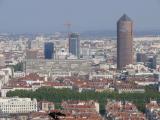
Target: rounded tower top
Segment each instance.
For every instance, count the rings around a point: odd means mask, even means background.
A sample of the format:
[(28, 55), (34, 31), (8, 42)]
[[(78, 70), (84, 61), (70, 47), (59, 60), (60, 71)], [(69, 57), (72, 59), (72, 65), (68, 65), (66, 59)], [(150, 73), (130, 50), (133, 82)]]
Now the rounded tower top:
[(118, 21), (119, 22), (129, 21), (132, 22), (131, 18), (129, 17), (125, 14), (123, 14), (123, 17), (122, 15)]

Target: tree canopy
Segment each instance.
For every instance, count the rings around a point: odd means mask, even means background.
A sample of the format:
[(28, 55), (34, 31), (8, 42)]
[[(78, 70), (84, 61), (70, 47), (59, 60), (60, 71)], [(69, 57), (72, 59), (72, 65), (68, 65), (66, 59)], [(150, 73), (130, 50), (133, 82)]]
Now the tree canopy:
[(79, 93), (79, 92), (73, 90), (67, 89), (57, 89), (50, 87), (43, 87), (35, 91), (29, 91), (21, 90), (11, 91), (7, 93), (7, 96), (10, 97), (16, 96), (23, 97), (35, 98), (38, 100), (46, 100), (51, 101), (55, 103), (57, 108), (60, 108), (60, 103), (65, 100), (94, 100), (99, 102), (100, 104), (100, 112), (103, 114), (105, 110), (105, 106), (107, 102), (107, 99), (120, 100), (125, 100), (130, 101), (137, 105), (138, 109), (139, 108), (143, 113), (145, 109), (145, 103), (147, 103), (151, 100), (149, 99), (159, 100), (160, 98), (160, 93), (154, 90), (150, 90), (153, 88), (151, 87), (146, 87), (146, 92), (144, 93), (125, 93), (119, 94), (116, 92), (107, 92), (109, 91), (100, 92), (88, 91)]

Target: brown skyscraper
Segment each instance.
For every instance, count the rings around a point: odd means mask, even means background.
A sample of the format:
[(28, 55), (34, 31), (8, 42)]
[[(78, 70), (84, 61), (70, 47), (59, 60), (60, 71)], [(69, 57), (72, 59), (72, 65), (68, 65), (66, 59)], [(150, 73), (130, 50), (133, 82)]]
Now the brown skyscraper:
[(125, 14), (118, 20), (117, 25), (117, 69), (121, 70), (124, 67), (129, 64), (132, 64), (133, 62), (133, 49), (132, 45), (133, 37), (133, 31), (132, 26), (133, 28), (133, 23), (131, 19), (126, 15)]

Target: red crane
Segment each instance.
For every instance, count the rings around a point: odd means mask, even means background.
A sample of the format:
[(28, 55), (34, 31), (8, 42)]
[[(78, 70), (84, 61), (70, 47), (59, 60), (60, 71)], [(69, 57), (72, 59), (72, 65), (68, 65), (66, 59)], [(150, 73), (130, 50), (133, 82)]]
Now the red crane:
[(64, 24), (64, 25), (67, 29), (67, 31), (68, 35), (69, 35), (71, 27), (72, 24), (68, 21), (67, 20)]

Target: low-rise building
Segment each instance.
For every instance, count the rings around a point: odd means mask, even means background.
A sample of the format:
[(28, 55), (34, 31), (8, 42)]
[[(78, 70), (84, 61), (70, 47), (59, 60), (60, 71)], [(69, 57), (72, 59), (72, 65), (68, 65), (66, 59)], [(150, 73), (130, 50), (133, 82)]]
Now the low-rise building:
[(88, 113), (99, 113), (99, 103), (91, 100), (92, 101), (63, 101), (61, 105), (64, 110), (68, 111), (72, 111), (73, 113), (73, 111), (79, 113), (77, 112), (83, 113), (81, 112)]
[(56, 109), (55, 108), (55, 106), (53, 102), (44, 101), (40, 101), (39, 103), (38, 101), (38, 110), (41, 111), (48, 111)]
[(138, 111), (137, 107), (132, 103), (127, 101), (108, 101), (106, 107), (106, 120), (146, 120), (146, 118), (144, 114)]
[(102, 119), (99, 113), (99, 103), (96, 102), (91, 100), (89, 101), (75, 101), (69, 100), (71, 101), (63, 101), (61, 105), (63, 110), (63, 113), (65, 113), (65, 117), (62, 118), (62, 120), (102, 120)]
[(160, 104), (156, 101), (150, 101), (150, 103), (146, 104), (146, 115), (148, 120), (159, 120), (160, 118)]
[(12, 77), (16, 78), (25, 77), (25, 72), (17, 71), (18, 72), (14, 72), (14, 76)]
[(2, 112), (3, 113), (23, 113), (36, 112), (37, 110), (37, 100), (35, 99), (31, 100), (31, 98), (20, 98), (16, 97), (14, 98), (0, 98), (0, 109)]
[(136, 84), (134, 83), (120, 82), (121, 83), (116, 83), (115, 88), (115, 89), (119, 94), (124, 93), (144, 93), (145, 91), (144, 87)]

